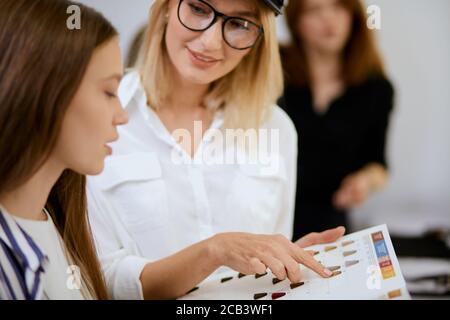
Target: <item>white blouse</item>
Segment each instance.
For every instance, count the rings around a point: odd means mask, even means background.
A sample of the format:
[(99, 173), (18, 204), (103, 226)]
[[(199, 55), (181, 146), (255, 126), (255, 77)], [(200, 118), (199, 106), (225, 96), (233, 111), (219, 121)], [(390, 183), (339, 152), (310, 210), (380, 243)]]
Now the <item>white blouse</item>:
[[(224, 129), (222, 113), (218, 112), (193, 159), (184, 151), (164, 126), (157, 115), (147, 104), (147, 99), (137, 72), (131, 72), (125, 76), (120, 85), (119, 96), (129, 115), (129, 123), (119, 128), (120, 139), (112, 145), (114, 154), (106, 160), (104, 172), (100, 175), (88, 178), (88, 202), (89, 216), (100, 259), (110, 294), (117, 299), (141, 299), (142, 295), (139, 276), (146, 263), (166, 257), (190, 245), (222, 232), (280, 233), (291, 239), (293, 220), (296, 184), (297, 146), (297, 133), (291, 120), (278, 106), (274, 107), (268, 122), (262, 125), (261, 129), (275, 130), (279, 149), (274, 148), (257, 163), (247, 162), (224, 164), (208, 160), (219, 158), (217, 154), (205, 155), (205, 149), (221, 142), (213, 133)], [(224, 154), (248, 155), (244, 151), (224, 145)]]
[(84, 300), (82, 290), (82, 286), (77, 286), (76, 280), (72, 281), (71, 275), (75, 275), (72, 271), (68, 273), (70, 265), (66, 256), (63, 241), (51, 217), (47, 213), (47, 221), (40, 221), (30, 220), (14, 217), (17, 222), (32, 238), (47, 256), (49, 261), (42, 279), (44, 295), (47, 299), (56, 300)]

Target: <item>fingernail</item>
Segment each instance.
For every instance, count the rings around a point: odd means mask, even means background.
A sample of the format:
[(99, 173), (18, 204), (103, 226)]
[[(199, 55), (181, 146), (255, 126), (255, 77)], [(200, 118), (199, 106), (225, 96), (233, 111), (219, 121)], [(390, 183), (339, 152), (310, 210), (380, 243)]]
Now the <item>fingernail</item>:
[(246, 275), (247, 274), (239, 273), (238, 276), (239, 279), (245, 277)]
[(329, 277), (333, 275), (333, 272), (330, 270), (326, 268), (325, 270), (324, 268), (324, 272), (328, 277), (329, 275)]

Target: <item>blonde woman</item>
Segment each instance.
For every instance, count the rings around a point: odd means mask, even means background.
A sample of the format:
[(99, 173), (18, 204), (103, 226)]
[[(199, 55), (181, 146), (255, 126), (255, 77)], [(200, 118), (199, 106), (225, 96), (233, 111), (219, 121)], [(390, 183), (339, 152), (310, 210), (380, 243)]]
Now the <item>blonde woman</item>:
[[(120, 140), (114, 144), (115, 153), (107, 163), (103, 175), (88, 179), (88, 201), (91, 222), (108, 288), (113, 298), (173, 298), (182, 295), (222, 265), (247, 274), (264, 273), (269, 267), (280, 280), (288, 277), (293, 283), (300, 280), (298, 263), (302, 263), (325, 277), (331, 274), (300, 247), (317, 242), (334, 240), (344, 233), (341, 228), (318, 235), (310, 235), (295, 244), (290, 242), (294, 208), (297, 149), (297, 136), (292, 122), (275, 104), (283, 89), (282, 73), (275, 30), (275, 14), (281, 9), (283, 1), (241, 0), (220, 1), (210, 0), (156, 0), (151, 10), (148, 27), (135, 71), (130, 72), (123, 80), (119, 89), (119, 96), (130, 117), (129, 125), (120, 130)], [(248, 136), (237, 144), (232, 142), (245, 132)], [(226, 132), (234, 134), (234, 138), (227, 139)], [(261, 148), (269, 140), (271, 148)], [(270, 236), (254, 234), (279, 234)]]

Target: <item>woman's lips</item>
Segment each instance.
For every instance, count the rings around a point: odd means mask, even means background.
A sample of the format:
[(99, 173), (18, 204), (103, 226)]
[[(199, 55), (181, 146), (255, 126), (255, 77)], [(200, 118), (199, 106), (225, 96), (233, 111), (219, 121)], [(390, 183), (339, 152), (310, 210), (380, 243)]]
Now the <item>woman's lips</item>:
[(204, 68), (208, 68), (213, 66), (219, 62), (220, 60), (200, 54), (188, 48), (187, 49), (187, 50), (189, 57), (193, 64), (199, 67)]
[(113, 150), (112, 149), (109, 145), (105, 145), (106, 151), (107, 149), (107, 154), (110, 155), (112, 155)]

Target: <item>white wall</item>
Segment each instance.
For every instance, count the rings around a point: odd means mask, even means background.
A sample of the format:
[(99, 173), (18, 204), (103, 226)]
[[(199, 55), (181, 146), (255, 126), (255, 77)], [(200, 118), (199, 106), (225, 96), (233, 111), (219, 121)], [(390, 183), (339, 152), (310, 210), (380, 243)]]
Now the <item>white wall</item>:
[(146, 24), (150, 7), (154, 0), (79, 0), (77, 1), (95, 8), (104, 14), (114, 25), (118, 30), (120, 34), (120, 41), (124, 54), (124, 61), (130, 45), (134, 36), (142, 26)]
[[(397, 103), (390, 131), (388, 153), (392, 170), (391, 180), (387, 188), (354, 214), (354, 223), (357, 228), (372, 224), (387, 223), (391, 229), (400, 232), (416, 233), (431, 225), (446, 225), (450, 227), (450, 52), (450, 1), (446, 0), (366, 0), (367, 4), (377, 4), (381, 9), (382, 27), (378, 35), (387, 66), (389, 74), (397, 90)], [(86, 4), (96, 7), (106, 15), (116, 26), (121, 34), (121, 45), (126, 53), (133, 36), (140, 26), (145, 23), (151, 0), (81, 0)], [(280, 39), (286, 40), (287, 36), (281, 19), (279, 25)]]

